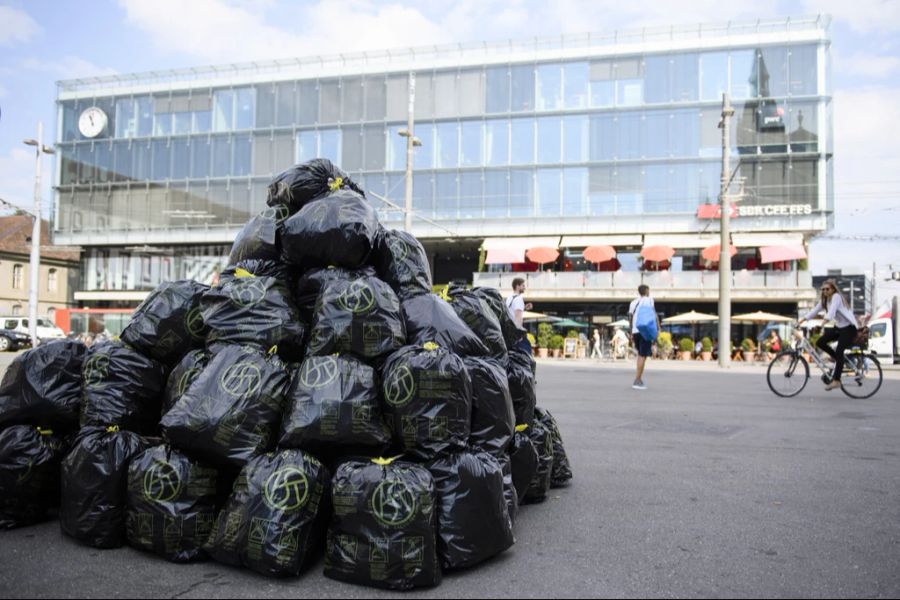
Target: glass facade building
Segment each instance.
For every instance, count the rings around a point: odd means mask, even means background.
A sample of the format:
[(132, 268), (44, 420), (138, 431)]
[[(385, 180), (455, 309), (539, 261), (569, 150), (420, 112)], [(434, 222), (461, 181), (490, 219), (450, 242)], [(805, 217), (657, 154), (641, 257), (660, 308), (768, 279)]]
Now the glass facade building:
[[(832, 115), (829, 79), (830, 45), (827, 20), (810, 19), (602, 36), (582, 36), (524, 43), (464, 46), (293, 62), (61, 82), (59, 86), (55, 233), (59, 241), (85, 246), (84, 289), (141, 289), (163, 277), (181, 277), (209, 267), (245, 221), (264, 207), (266, 186), (271, 177), (296, 162), (320, 156), (332, 159), (362, 184), (388, 225), (402, 226), (403, 215), (376, 198), (403, 204), (406, 139), (397, 133), (406, 128), (410, 72), (415, 75), (415, 136), (423, 142), (414, 155), (413, 210), (436, 224), (417, 222), (414, 232), (424, 238), (448, 236), (441, 226), (464, 238), (529, 234), (652, 233), (698, 230), (697, 206), (718, 203), (721, 174), (721, 94), (729, 93), (735, 109), (729, 145), (745, 192), (742, 206), (810, 205), (811, 214), (796, 218), (746, 224), (746, 230), (819, 232), (827, 228), (832, 207)], [(79, 131), (78, 118), (87, 107), (100, 107), (109, 119), (101, 135), (88, 139)], [(101, 263), (107, 275), (94, 276)]]

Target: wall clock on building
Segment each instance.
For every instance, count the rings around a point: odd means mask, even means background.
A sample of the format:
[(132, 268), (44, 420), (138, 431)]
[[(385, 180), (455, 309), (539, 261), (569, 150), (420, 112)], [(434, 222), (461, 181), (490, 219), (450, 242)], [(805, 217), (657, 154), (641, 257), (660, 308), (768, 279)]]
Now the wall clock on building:
[(98, 107), (93, 106), (84, 110), (81, 114), (78, 122), (79, 130), (84, 137), (93, 138), (99, 135), (106, 127), (108, 120), (106, 113)]

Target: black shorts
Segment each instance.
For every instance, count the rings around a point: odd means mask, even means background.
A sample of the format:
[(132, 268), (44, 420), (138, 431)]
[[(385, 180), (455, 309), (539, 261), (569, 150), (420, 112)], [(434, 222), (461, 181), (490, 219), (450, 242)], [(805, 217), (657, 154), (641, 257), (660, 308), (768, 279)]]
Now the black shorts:
[(652, 341), (646, 340), (638, 333), (633, 333), (633, 341), (635, 348), (637, 348), (639, 356), (646, 357), (650, 357), (652, 353)]

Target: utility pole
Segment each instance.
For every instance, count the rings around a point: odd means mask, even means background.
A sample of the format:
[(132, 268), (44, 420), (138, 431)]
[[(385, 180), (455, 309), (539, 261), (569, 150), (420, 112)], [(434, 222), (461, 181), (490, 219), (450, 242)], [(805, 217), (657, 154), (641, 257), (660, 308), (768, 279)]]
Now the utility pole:
[(731, 300), (730, 289), (731, 283), (730, 218), (731, 204), (728, 193), (730, 178), (729, 149), (730, 142), (729, 135), (729, 120), (734, 114), (728, 94), (723, 93), (722, 118), (718, 127), (722, 129), (722, 160), (720, 202), (721, 213), (720, 220), (719, 294), (718, 314), (719, 318), (718, 336), (719, 340), (718, 362), (720, 367), (724, 368), (730, 366), (731, 350)]
[(409, 92), (408, 107), (408, 120), (406, 134), (407, 147), (406, 160), (405, 187), (405, 230), (408, 234), (412, 232), (413, 186), (413, 151), (415, 138), (413, 133), (414, 121), (415, 81), (415, 73), (411, 71), (409, 74), (409, 79), (408, 88)]
[(33, 346), (37, 346), (38, 342), (37, 332), (38, 304), (40, 277), (41, 210), (41, 159), (43, 154), (55, 154), (53, 149), (43, 145), (42, 140), (43, 126), (39, 120), (37, 138), (24, 140), (25, 145), (35, 146), (35, 167), (33, 229), (31, 240), (30, 267), (29, 296), (29, 333)]

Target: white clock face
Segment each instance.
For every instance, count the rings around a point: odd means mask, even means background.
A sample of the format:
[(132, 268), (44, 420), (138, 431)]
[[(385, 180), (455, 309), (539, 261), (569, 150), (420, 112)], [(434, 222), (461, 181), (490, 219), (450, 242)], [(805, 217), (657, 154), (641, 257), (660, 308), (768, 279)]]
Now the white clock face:
[(88, 108), (81, 113), (78, 123), (81, 134), (88, 138), (93, 138), (99, 135), (106, 127), (108, 119), (106, 113), (98, 107), (94, 106)]

